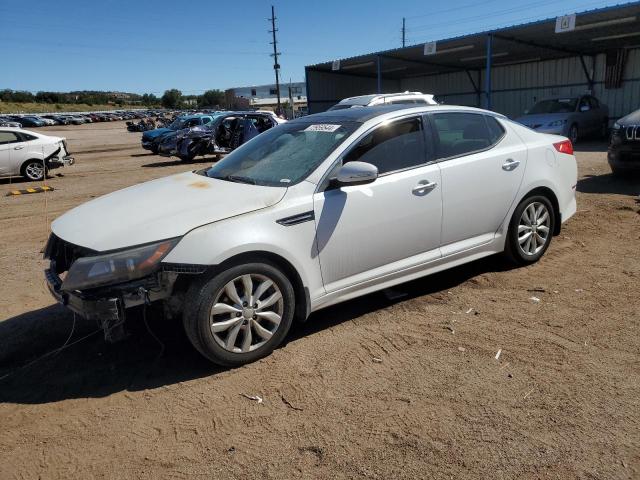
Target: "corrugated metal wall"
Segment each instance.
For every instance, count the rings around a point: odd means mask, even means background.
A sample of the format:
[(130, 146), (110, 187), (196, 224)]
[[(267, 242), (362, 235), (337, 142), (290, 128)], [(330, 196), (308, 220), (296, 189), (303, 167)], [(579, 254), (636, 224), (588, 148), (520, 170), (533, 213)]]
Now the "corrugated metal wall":
[[(492, 109), (511, 117), (517, 117), (537, 101), (547, 97), (577, 95), (585, 92), (589, 88), (578, 56), (569, 58), (503, 66), (495, 65), (492, 71)], [(615, 119), (640, 108), (640, 49), (629, 50), (621, 88), (615, 89), (604, 89), (605, 54), (595, 56), (595, 69), (590, 58), (584, 58), (588, 68), (594, 70), (594, 95), (610, 107), (610, 119)], [(383, 92), (411, 90), (437, 94), (445, 103), (474, 106), (483, 106), (484, 94), (477, 95), (469, 78), (465, 71), (446, 74), (407, 78), (400, 81), (383, 80)], [(338, 75), (327, 72), (309, 71), (307, 73), (310, 113), (324, 111), (342, 98), (376, 92), (377, 84), (375, 79), (342, 74)], [(484, 90), (484, 70), (478, 79), (478, 72), (470, 72), (480, 89)]]
[[(342, 99), (353, 96), (374, 93), (377, 91), (377, 79), (367, 77), (351, 75), (344, 73), (321, 72), (308, 69), (306, 70), (307, 86), (307, 93), (309, 113), (316, 113), (324, 111), (337, 103)], [(383, 92), (394, 92), (400, 90), (400, 81), (396, 80), (383, 79), (382, 86)]]

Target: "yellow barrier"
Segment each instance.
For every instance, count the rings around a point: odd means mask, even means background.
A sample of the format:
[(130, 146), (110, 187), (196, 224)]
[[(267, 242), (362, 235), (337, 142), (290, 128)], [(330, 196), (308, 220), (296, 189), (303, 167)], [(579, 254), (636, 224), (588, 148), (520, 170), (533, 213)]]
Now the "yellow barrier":
[(8, 192), (6, 196), (13, 196), (26, 194), (37, 193), (41, 193), (47, 191), (53, 191), (54, 189), (53, 187), (47, 186), (43, 186), (41, 187), (30, 188), (19, 190), (15, 190)]

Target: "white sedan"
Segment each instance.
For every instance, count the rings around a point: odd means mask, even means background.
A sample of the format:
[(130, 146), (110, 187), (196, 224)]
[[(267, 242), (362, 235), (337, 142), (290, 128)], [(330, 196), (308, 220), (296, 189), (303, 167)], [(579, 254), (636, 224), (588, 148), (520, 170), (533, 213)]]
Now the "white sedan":
[(31, 181), (37, 181), (42, 180), (48, 170), (73, 164), (74, 160), (68, 153), (65, 138), (49, 136), (18, 128), (0, 127), (0, 176), (16, 176), (20, 175)]
[(514, 262), (523, 266), (538, 261), (563, 223), (575, 213), (577, 170), (571, 142), (564, 137), (537, 133), (494, 112), (454, 106), (385, 106), (327, 112), (296, 119), (262, 133), (207, 169), (158, 179), (95, 199), (68, 212), (54, 222), (45, 255), (51, 262), (45, 276), (54, 297), (80, 315), (99, 321), (111, 341), (122, 334), (126, 308), (161, 301), (171, 317), (181, 316), (190, 341), (205, 357), (221, 365), (236, 366), (265, 356), (283, 341), (294, 319), (305, 321), (312, 311), (503, 251)]

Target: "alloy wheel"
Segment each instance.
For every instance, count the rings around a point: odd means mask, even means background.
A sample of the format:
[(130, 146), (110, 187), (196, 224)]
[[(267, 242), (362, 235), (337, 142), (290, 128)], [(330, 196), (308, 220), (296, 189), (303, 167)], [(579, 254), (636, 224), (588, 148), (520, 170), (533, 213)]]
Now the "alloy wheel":
[(284, 303), (282, 293), (276, 283), (265, 275), (257, 274), (244, 274), (228, 282), (217, 295), (210, 312), (210, 328), (216, 342), (227, 351), (235, 353), (245, 353), (256, 350), (268, 342), (278, 329), (284, 312)]
[(533, 256), (540, 252), (548, 242), (551, 234), (550, 230), (551, 218), (550, 213), (545, 205), (540, 202), (531, 202), (523, 211), (518, 224), (518, 244), (522, 253), (527, 256)]
[(44, 175), (44, 167), (41, 163), (37, 162), (30, 162), (25, 168), (25, 175), (31, 180), (41, 180)]

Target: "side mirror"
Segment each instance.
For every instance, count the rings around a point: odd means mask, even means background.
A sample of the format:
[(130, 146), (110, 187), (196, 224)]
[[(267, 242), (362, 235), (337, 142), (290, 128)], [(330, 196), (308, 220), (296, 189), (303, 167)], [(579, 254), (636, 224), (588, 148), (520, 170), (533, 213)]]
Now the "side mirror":
[(587, 105), (583, 105), (580, 107), (580, 111), (583, 112), (585, 112), (590, 110), (590, 107)]
[(359, 185), (370, 183), (376, 180), (378, 176), (378, 168), (371, 164), (365, 162), (353, 161), (354, 162), (349, 162), (340, 168), (336, 178), (338, 185), (342, 186)]

